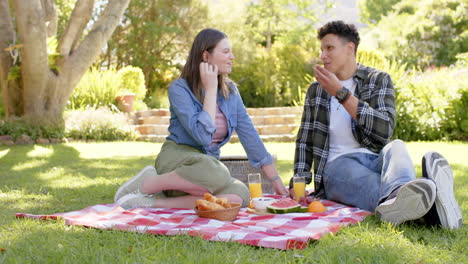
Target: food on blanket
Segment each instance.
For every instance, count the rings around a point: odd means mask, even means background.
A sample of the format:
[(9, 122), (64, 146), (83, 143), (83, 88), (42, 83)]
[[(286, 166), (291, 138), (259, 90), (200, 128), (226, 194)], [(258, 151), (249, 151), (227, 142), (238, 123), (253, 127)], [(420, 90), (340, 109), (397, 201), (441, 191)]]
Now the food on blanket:
[(212, 202), (201, 199), (197, 199), (199, 200), (196, 200), (196, 208), (201, 211), (216, 210), (225, 209), (222, 205)]
[(255, 197), (257, 198), (253, 198), (252, 200), (254, 208), (259, 211), (266, 211), (266, 207), (272, 203), (276, 201), (276, 199), (267, 197)]
[(271, 213), (278, 214), (297, 212), (298, 210), (301, 206), (298, 202), (290, 198), (283, 198), (274, 202), (267, 206), (267, 211)]
[(218, 210), (222, 209), (231, 208), (231, 203), (228, 202), (227, 198), (218, 198), (209, 193), (205, 193), (204, 195), (204, 199), (198, 199), (195, 204), (196, 208), (201, 211), (214, 210)]
[(298, 208), (297, 211), (298, 212), (303, 213), (308, 212), (308, 207), (304, 206), (302, 206)]
[(327, 209), (320, 201), (316, 200), (312, 202), (311, 202), (308, 207), (308, 212), (314, 212), (312, 213), (319, 212), (323, 212), (327, 211)]

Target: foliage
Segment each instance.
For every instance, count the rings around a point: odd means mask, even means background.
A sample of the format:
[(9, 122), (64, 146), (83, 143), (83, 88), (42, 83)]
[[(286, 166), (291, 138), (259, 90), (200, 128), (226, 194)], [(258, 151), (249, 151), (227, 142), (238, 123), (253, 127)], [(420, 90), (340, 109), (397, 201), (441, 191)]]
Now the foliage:
[(312, 66), (307, 60), (307, 54), (304, 49), (297, 45), (283, 45), (280, 43), (275, 43), (270, 52), (262, 48), (259, 49), (257, 54), (249, 63), (238, 65), (231, 76), (236, 82), (242, 95), (245, 105), (249, 107), (260, 107), (283, 106), (294, 105), (293, 101), (298, 101), (307, 88), (309, 83), (307, 77), (312, 74)]
[(62, 139), (64, 136), (64, 129), (63, 124), (59, 126), (55, 123), (48, 124), (45, 122), (40, 125), (35, 124), (34, 122), (31, 122), (24, 117), (22, 118), (12, 118), (8, 120), (4, 121), (0, 121), (0, 135), (10, 135), (15, 139), (23, 135), (29, 136), (34, 140), (39, 138), (54, 139)]
[(146, 102), (149, 108), (166, 108), (168, 109), (170, 106), (167, 90), (163, 90), (159, 89), (155, 90), (152, 94), (147, 97)]
[(115, 68), (110, 68), (110, 69), (101, 71), (98, 67), (92, 67), (82, 78), (77, 86), (74, 90), (68, 102), (67, 109), (76, 109), (97, 108), (102, 106), (110, 108), (113, 108), (115, 104), (115, 99), (118, 93), (122, 83), (121, 76)]
[[(246, 106), (253, 107), (287, 106), (296, 105), (300, 101), (308, 86), (310, 77), (313, 73), (311, 68), (315, 62), (308, 59), (315, 57), (311, 54), (318, 54), (318, 43), (315, 37), (316, 31), (314, 27), (317, 20), (317, 14), (313, 11), (314, 5), (309, 1), (298, 0), (292, 1), (276, 1), (267, 0), (263, 1), (253, 1), (248, 3), (245, 9), (245, 14), (243, 28), (247, 35), (241, 36), (244, 42), (233, 42), (233, 49), (236, 54), (241, 53), (240, 58), (236, 57), (236, 65), (231, 76), (238, 85)], [(323, 3), (328, 4), (329, 0)], [(235, 33), (237, 37), (240, 33)]]
[(76, 111), (71, 111), (65, 112), (65, 135), (70, 138), (88, 140), (106, 140), (110, 141), (121, 140), (133, 140), (136, 138), (136, 134), (133, 128), (128, 123), (127, 117), (122, 113), (116, 113), (102, 107), (97, 109), (91, 109)]
[(392, 11), (394, 5), (402, 1), (403, 0), (358, 0), (358, 4), (360, 11), (360, 17), (362, 22), (370, 24), (375, 24), (379, 22), (381, 18), (385, 16)]
[(58, 20), (57, 23), (57, 36), (61, 36), (63, 32), (64, 32), (74, 7), (74, 5), (76, 1), (72, 0), (56, 0), (53, 2), (55, 2), (57, 13)]
[(399, 4), (394, 7), (393, 11), (381, 19), (379, 23), (372, 27), (366, 38), (376, 42), (375, 46), (390, 58), (406, 63), (410, 66), (425, 68), (431, 65), (441, 66), (453, 64), (456, 60), (456, 54), (468, 52), (468, 19), (466, 15), (466, 2), (455, 0), (445, 0), (441, 1), (437, 0), (422, 1), (410, 0), (402, 0)]
[(394, 136), (406, 140), (439, 140), (443, 139), (456, 140), (466, 140), (468, 133), (468, 98), (468, 70), (464, 67), (454, 67), (449, 68), (433, 69), (429, 69), (423, 72), (419, 72), (414, 70), (398, 80), (397, 99), (397, 122)]
[(122, 68), (118, 71), (121, 81), (119, 94), (134, 93), (135, 95), (135, 100), (141, 101), (145, 98), (146, 92), (145, 81), (143, 73), (140, 68), (129, 66), (125, 66), (127, 67)]
[(204, 4), (197, 0), (185, 0), (181, 1), (163, 0), (148, 1), (144, 0), (131, 1), (121, 24), (116, 30), (108, 44), (107, 53), (101, 59), (108, 65), (113, 65), (119, 68), (129, 64), (141, 68), (144, 74), (147, 88), (150, 94), (157, 89), (167, 89), (169, 82), (178, 75), (181, 62), (185, 57), (195, 35), (201, 28), (207, 10)]

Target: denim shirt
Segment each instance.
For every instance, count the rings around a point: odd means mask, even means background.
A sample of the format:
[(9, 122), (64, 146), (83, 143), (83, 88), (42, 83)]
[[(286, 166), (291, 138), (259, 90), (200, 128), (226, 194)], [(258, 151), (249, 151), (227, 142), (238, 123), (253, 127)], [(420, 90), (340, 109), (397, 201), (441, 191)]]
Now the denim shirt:
[(246, 110), (237, 87), (233, 83), (229, 83), (233, 90), (226, 100), (219, 91), (217, 97), (217, 103), (222, 113), (226, 116), (228, 129), (228, 136), (221, 142), (211, 146), (213, 136), (216, 130), (214, 123), (207, 112), (203, 110), (203, 104), (195, 97), (185, 79), (177, 79), (171, 83), (168, 93), (170, 104), (170, 111), (171, 115), (169, 128), (168, 129), (170, 134), (166, 139), (171, 140), (179, 144), (189, 145), (200, 150), (204, 153), (213, 156), (218, 159), (220, 158), (220, 148), (229, 141), (234, 131), (236, 131), (243, 147), (252, 166), (256, 168), (271, 164), (273, 161), (272, 156), (268, 153), (255, 128)]

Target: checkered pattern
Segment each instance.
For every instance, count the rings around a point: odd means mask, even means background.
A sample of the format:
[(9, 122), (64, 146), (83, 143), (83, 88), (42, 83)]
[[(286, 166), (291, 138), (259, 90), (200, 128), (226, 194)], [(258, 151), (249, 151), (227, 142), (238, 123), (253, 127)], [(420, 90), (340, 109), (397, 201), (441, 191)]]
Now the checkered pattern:
[(76, 225), (104, 229), (111, 229), (159, 235), (170, 235), (187, 234), (191, 236), (201, 236), (204, 240), (217, 241), (232, 241), (244, 244), (263, 247), (281, 249), (304, 249), (309, 239), (317, 240), (329, 232), (335, 233), (343, 226), (359, 222), (372, 213), (360, 209), (346, 206), (329, 201), (321, 200), (328, 210), (322, 213), (298, 213), (267, 215), (256, 215), (248, 213), (245, 208), (241, 209), (236, 220), (232, 222), (227, 222), (198, 217), (192, 209), (184, 209), (142, 208), (126, 210), (115, 204), (100, 204), (91, 206), (81, 210), (64, 213), (58, 213), (50, 215), (36, 215), (21, 213), (16, 214), (16, 218), (29, 218), (47, 220), (58, 220), (63, 219), (67, 225)]

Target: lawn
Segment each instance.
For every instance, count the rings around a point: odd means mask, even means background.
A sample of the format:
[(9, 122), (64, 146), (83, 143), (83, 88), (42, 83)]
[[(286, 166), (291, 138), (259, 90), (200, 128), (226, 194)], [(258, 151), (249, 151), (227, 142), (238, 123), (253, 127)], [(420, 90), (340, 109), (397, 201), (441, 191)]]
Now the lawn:
[[(14, 214), (18, 212), (37, 214), (48, 214), (76, 210), (98, 203), (112, 203), (113, 196), (118, 186), (135, 174), (143, 167), (152, 163), (162, 144), (137, 142), (116, 143), (75, 143), (51, 145), (0, 146), (0, 263), (290, 263), (468, 263), (468, 159), (468, 143), (414, 142), (408, 144), (418, 175), (421, 171), (420, 162), (425, 151), (430, 149), (439, 151), (448, 158), (454, 171), (456, 196), (463, 212), (464, 224), (462, 228), (454, 231), (425, 227), (412, 223), (394, 227), (371, 216), (360, 224), (341, 229), (337, 234), (326, 236), (317, 242), (311, 242), (305, 250), (289, 251), (251, 247), (234, 243), (208, 242), (201, 239), (187, 236), (156, 236), (117, 231), (105, 231), (73, 226), (66, 226), (60, 221), (38, 221), (27, 219), (15, 219)], [(294, 153), (294, 143), (267, 143), (267, 149), (278, 156), (278, 167), (285, 184), (291, 175)], [(223, 154), (244, 154), (242, 147), (239, 143), (226, 145), (223, 149)]]

